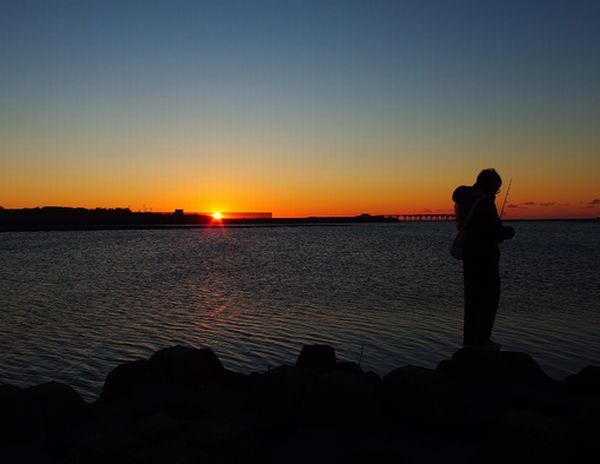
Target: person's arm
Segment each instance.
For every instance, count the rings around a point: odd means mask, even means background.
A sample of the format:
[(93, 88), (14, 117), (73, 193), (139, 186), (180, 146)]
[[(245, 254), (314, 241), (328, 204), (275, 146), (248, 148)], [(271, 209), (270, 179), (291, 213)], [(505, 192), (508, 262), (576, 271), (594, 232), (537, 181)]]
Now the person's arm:
[(481, 236), (486, 239), (493, 240), (500, 242), (504, 240), (511, 239), (514, 237), (515, 232), (512, 227), (503, 225), (501, 219), (499, 218), (495, 204), (492, 200), (483, 200), (481, 207), (482, 212), (481, 231)]

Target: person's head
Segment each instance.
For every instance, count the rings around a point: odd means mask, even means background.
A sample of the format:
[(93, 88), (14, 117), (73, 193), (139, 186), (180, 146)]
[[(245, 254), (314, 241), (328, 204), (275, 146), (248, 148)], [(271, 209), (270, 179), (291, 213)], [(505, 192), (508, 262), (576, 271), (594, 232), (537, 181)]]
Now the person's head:
[(499, 174), (493, 168), (489, 168), (481, 171), (477, 177), (475, 185), (476, 186), (487, 195), (492, 196), (496, 195), (499, 191), (502, 184), (502, 180)]

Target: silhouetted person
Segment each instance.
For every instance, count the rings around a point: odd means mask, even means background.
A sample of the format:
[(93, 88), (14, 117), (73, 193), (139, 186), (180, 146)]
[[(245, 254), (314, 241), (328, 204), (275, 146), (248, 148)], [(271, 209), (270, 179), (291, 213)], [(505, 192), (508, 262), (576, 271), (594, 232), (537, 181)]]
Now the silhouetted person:
[(495, 205), (495, 195), (499, 193), (502, 181), (498, 173), (493, 169), (484, 169), (478, 176), (474, 186), (460, 186), (453, 193), (452, 198), (456, 205), (455, 209), (459, 229), (463, 227), (471, 209), (474, 208), (465, 230), (466, 235), (463, 256), (464, 292), (465, 301), (464, 310), (464, 346), (496, 351), (500, 350), (501, 346), (490, 339), (499, 302), (500, 290), (499, 265), (500, 254), (498, 244), (506, 239), (511, 239), (514, 235), (514, 228), (503, 226)]

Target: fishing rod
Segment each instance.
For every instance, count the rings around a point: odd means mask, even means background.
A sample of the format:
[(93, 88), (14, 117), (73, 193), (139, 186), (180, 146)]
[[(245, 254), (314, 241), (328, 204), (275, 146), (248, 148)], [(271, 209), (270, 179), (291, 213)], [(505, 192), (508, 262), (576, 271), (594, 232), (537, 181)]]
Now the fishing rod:
[(505, 207), (510, 190), (512, 182), (512, 178), (511, 178), (508, 185), (506, 193), (501, 210), (500, 217), (500, 219), (502, 219), (504, 212)]

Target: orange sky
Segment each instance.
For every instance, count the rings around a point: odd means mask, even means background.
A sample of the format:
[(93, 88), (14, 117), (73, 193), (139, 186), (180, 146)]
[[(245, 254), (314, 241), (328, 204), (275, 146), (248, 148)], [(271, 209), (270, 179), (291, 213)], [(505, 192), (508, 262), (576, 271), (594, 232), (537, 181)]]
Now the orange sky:
[(600, 156), (595, 156), (600, 144), (593, 139), (572, 147), (569, 139), (560, 134), (541, 141), (536, 136), (510, 140), (474, 137), (466, 143), (450, 133), (442, 137), (406, 136), (399, 127), (399, 134), (375, 141), (366, 134), (338, 134), (328, 137), (318, 134), (301, 139), (279, 135), (256, 134), (234, 137), (164, 131), (116, 136), (86, 134), (70, 137), (64, 127), (57, 127), (54, 133), (39, 132), (29, 137), (15, 133), (5, 139), (4, 150), (11, 155), (2, 159), (2, 181), (0, 185), (0, 205), (10, 208), (52, 205), (93, 207), (129, 207), (133, 210), (171, 211), (179, 207), (187, 211), (270, 211), (276, 217), (300, 217), (314, 215), (386, 214), (452, 211), (451, 193), (457, 185), (472, 183), (481, 168), (495, 167), (506, 182), (497, 202), (500, 209), (510, 176), (513, 182), (505, 215), (513, 218), (564, 217), (597, 217), (600, 210)]
[[(398, 154), (383, 152), (361, 156), (349, 155), (345, 163), (343, 152), (336, 156), (314, 147), (305, 155), (296, 147), (288, 147), (288, 156), (279, 161), (280, 151), (258, 155), (248, 147), (219, 156), (206, 163), (187, 153), (172, 155), (168, 149), (154, 146), (155, 153), (137, 154), (145, 145), (114, 153), (110, 157), (80, 158), (84, 149), (57, 142), (54, 149), (61, 155), (48, 156), (51, 145), (47, 143), (37, 154), (31, 146), (22, 147), (24, 154), (4, 164), (3, 180), (0, 186), (0, 198), (4, 207), (29, 207), (51, 205), (94, 207), (129, 207), (133, 210), (171, 211), (177, 208), (193, 211), (270, 211), (277, 217), (299, 217), (313, 215), (354, 215), (366, 212), (380, 214), (452, 211), (451, 193), (457, 185), (472, 184), (478, 171), (485, 167), (495, 167), (505, 179), (504, 189), (499, 196), (498, 207), (502, 204), (509, 177), (514, 179), (505, 214), (510, 218), (565, 217), (594, 217), (599, 215), (598, 193), (600, 165), (597, 161), (589, 164), (585, 158), (543, 155), (525, 157), (518, 151), (511, 157), (490, 153), (482, 160), (476, 152), (470, 157), (463, 151), (459, 162), (449, 162), (451, 147), (433, 155), (423, 149), (416, 155), (402, 155), (402, 147), (398, 147)], [(551, 161), (546, 169), (538, 168), (540, 157)], [(30, 166), (24, 166), (23, 159), (32, 158)], [(67, 149), (73, 150), (73, 155), (67, 155)]]

